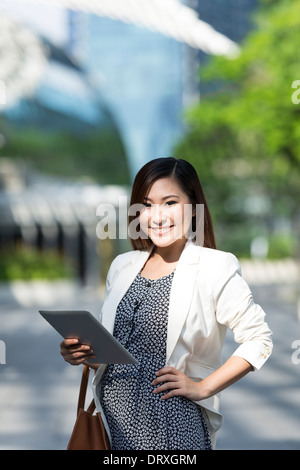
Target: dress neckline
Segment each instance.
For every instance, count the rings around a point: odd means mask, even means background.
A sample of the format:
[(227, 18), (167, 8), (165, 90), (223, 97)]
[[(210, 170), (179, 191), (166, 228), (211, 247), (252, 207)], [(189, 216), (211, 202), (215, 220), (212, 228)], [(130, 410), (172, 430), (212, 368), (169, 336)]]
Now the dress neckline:
[(142, 268), (141, 270), (138, 274), (139, 277), (146, 280), (147, 281), (153, 282), (161, 280), (170, 276), (175, 273), (176, 267), (172, 272), (168, 274), (155, 279), (148, 278), (141, 275)]

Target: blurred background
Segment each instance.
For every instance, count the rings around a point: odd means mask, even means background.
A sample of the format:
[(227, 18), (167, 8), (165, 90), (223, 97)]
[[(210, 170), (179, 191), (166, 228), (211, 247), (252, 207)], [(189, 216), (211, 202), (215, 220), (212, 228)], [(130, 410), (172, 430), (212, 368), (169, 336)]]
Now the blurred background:
[[(300, 192), (300, 69), (298, 49), (300, 25), (300, 0), (110, 0), (75, 0), (0, 0), (0, 341), (0, 449), (64, 449), (73, 424), (81, 370), (65, 364), (59, 354), (59, 337), (37, 314), (39, 307), (87, 308), (97, 315), (101, 307), (107, 270), (116, 254), (132, 249), (127, 238), (99, 239), (96, 234), (98, 205), (108, 203), (115, 207), (118, 229), (124, 230), (120, 201), (129, 196), (134, 176), (144, 163), (156, 157), (175, 156), (190, 161), (198, 172), (212, 214), (218, 249), (232, 252), (240, 259), (244, 276), (254, 291), (255, 297), (267, 312), (269, 324), (274, 332), (274, 352), (263, 373), (248, 378), (224, 393), (224, 412), (229, 416), (220, 435), (219, 448), (300, 448), (299, 413), (300, 356), (295, 349), (300, 336), (299, 266)], [(234, 346), (229, 336), (225, 350), (228, 355)]]

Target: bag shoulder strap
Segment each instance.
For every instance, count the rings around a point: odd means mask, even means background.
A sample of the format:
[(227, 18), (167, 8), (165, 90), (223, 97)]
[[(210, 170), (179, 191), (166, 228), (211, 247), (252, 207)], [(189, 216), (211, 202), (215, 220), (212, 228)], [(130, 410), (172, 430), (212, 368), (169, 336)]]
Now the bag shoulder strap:
[(80, 409), (84, 409), (86, 394), (89, 376), (90, 369), (88, 366), (84, 365), (83, 370), (81, 381), (80, 389), (79, 394), (77, 410), (77, 416), (79, 413)]
[[(80, 409), (84, 409), (88, 382), (89, 379), (90, 367), (84, 365), (82, 375), (80, 388), (78, 401), (77, 410), (77, 416), (78, 416)], [(93, 399), (90, 404), (87, 410), (88, 413), (92, 414), (95, 410), (96, 406), (95, 405), (94, 399)]]

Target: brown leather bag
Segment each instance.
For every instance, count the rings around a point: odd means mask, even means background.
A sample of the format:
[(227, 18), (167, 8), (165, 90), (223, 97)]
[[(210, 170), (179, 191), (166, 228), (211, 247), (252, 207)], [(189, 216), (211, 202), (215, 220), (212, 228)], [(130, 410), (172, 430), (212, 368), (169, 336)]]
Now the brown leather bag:
[(84, 409), (86, 393), (88, 382), (90, 368), (88, 366), (84, 365), (80, 388), (77, 411), (77, 417), (70, 440), (67, 447), (67, 450), (110, 450), (109, 442), (100, 413), (93, 414), (95, 409), (95, 403), (93, 399), (86, 411)]

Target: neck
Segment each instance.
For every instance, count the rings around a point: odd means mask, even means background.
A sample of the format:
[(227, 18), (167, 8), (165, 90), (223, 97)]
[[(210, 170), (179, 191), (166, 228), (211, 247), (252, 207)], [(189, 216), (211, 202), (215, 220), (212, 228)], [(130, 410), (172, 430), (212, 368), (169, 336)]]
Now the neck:
[(154, 246), (154, 248), (152, 252), (152, 256), (156, 258), (160, 258), (165, 262), (171, 263), (174, 262), (178, 261), (187, 241), (186, 238), (182, 238), (184, 239), (177, 240), (169, 246), (163, 247)]

